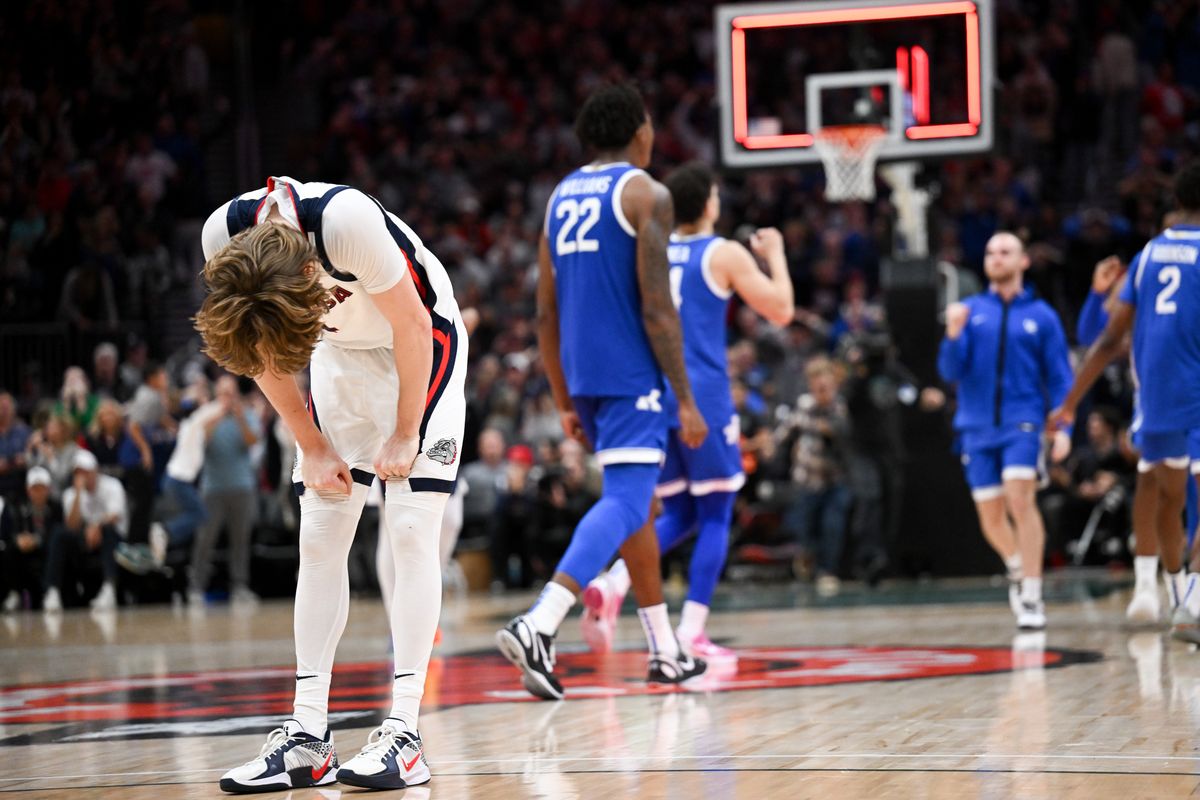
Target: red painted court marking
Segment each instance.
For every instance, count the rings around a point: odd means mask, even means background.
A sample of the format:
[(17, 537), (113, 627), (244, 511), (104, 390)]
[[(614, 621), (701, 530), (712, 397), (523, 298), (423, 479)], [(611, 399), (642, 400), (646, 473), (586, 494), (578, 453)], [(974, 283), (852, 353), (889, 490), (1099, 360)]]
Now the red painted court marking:
[[(291, 711), (294, 687), (294, 668), (282, 666), (21, 685), (0, 688), (0, 725), (111, 721), (160, 721), (285, 714)], [(715, 692), (938, 678), (1060, 666), (1098, 660), (1099, 654), (1053, 649), (1024, 653), (1007, 648), (922, 647), (808, 647), (740, 648), (737, 667), (711, 666), (708, 674), (690, 683), (685, 691)], [(432, 659), (426, 683), (425, 707), (432, 708), (507, 702), (537, 702), (521, 688), (517, 671), (497, 653), (477, 653)], [(562, 653), (556, 670), (570, 699), (658, 694), (682, 690), (645, 684), (646, 655), (642, 650), (628, 650), (608, 654)], [(335, 670), (329, 708), (333, 711), (376, 710), (390, 698), (391, 663), (379, 661), (337, 665)]]

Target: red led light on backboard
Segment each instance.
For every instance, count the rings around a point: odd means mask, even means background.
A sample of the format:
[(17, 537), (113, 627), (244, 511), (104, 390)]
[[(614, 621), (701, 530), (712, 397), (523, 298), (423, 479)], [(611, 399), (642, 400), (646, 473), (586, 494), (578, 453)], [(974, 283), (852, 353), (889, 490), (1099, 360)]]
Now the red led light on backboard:
[(913, 93), (915, 124), (905, 128), (906, 139), (919, 141), (973, 136), (978, 132), (982, 121), (983, 77), (981, 73), (980, 22), (977, 4), (968, 0), (953, 0), (948, 2), (906, 3), (868, 7), (737, 15), (731, 20), (730, 39), (733, 139), (747, 149), (756, 150), (810, 147), (813, 142), (812, 134), (753, 135), (749, 132), (745, 30), (901, 20), (935, 17), (962, 16), (965, 28), (966, 58), (967, 122), (947, 124), (929, 124), (928, 56), (923, 48), (915, 46), (903, 54), (897, 52), (897, 67), (906, 89)]

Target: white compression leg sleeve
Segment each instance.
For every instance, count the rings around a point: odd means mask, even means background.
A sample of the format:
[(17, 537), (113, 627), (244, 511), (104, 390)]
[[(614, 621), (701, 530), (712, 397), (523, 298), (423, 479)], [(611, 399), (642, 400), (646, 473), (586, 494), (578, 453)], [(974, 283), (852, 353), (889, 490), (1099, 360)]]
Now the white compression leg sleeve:
[(336, 648), (346, 624), (349, 607), (348, 555), (367, 493), (367, 487), (355, 484), (348, 499), (326, 499), (309, 490), (301, 499), (300, 562), (295, 599), (294, 630), (297, 659), (297, 678), (294, 717), (307, 732), (321, 737), (326, 730), (330, 679)]
[(395, 662), (392, 709), (389, 716), (403, 722), (406, 729), (415, 732), (428, 664), (441, 609), (441, 575), (439, 557), (439, 543), (442, 515), (448, 496), (442, 493), (402, 491), (396, 483), (388, 485), (384, 509), (395, 570), (395, 588), (390, 610)]
[[(440, 537), (440, 563), (443, 569), (448, 565), (451, 559), (463, 525), (464, 490), (460, 488), (448, 497), (442, 517)], [(459, 487), (465, 485), (460, 481)]]
[(391, 544), (387, 526), (385, 509), (381, 503), (379, 512), (378, 536), (376, 554), (376, 568), (383, 606), (386, 612), (390, 613), (395, 584), (395, 569)]

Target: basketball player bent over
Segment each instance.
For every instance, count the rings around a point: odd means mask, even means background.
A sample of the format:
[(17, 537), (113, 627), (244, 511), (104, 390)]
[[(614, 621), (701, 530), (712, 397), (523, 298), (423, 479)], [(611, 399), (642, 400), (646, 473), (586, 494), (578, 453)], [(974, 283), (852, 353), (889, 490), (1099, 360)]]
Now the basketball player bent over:
[[(673, 222), (670, 193), (642, 170), (650, 161), (654, 132), (639, 93), (630, 86), (602, 86), (587, 99), (577, 119), (576, 132), (584, 146), (594, 152), (594, 161), (565, 177), (551, 196), (539, 248), (538, 329), (541, 357), (566, 434), (590, 442), (603, 469), (603, 495), (581, 520), (554, 575), (528, 613), (517, 617), (496, 635), (502, 653), (522, 671), (524, 687), (544, 699), (561, 699), (564, 690), (554, 674), (554, 637), (580, 591), (648, 519), (667, 440), (667, 415), (663, 404), (664, 372), (679, 400), (680, 439), (691, 448), (703, 443), (708, 429), (693, 397), (683, 358), (679, 318), (671, 299), (666, 245)], [(633, 586), (650, 649), (649, 681), (674, 684), (704, 672), (705, 664), (680, 652), (662, 597), (653, 532), (648, 530), (651, 568), (637, 573), (652, 580), (650, 587)]]
[[(1071, 379), (1068, 348), (1062, 324), (1053, 309), (1023, 286), (1023, 275), (1031, 262), (1020, 239), (1010, 232), (999, 232), (990, 238), (985, 249), (985, 271), (990, 282), (989, 291), (947, 308), (945, 335), (937, 362), (943, 379), (958, 383), (958, 408), (954, 422), (962, 443), (962, 461), (985, 537), (1004, 562), (1010, 578), (1010, 602), (1020, 630), (1042, 630), (1046, 623), (1041, 587), (1046, 532), (1036, 498), (1045, 414), (1065, 398)], [(1059, 462), (1069, 454), (1070, 442), (1068, 430), (1055, 430), (1052, 457)]]
[[(695, 532), (696, 540), (689, 568), (689, 589), (676, 636), (684, 651), (711, 663), (737, 661), (734, 652), (712, 643), (705, 631), (710, 602), (725, 563), (736, 492), (744, 485), (738, 419), (733, 404), (726, 360), (726, 323), (729, 300), (735, 294), (754, 310), (778, 326), (789, 324), (794, 315), (794, 295), (780, 232), (774, 228), (760, 229), (750, 239), (750, 248), (767, 263), (769, 275), (763, 273), (745, 246), (716, 235), (713, 229), (720, 216), (720, 198), (715, 174), (705, 163), (693, 162), (674, 171), (665, 181), (673, 201), (677, 225), (668, 249), (674, 296), (683, 328), (686, 369), (710, 433), (702, 445), (694, 450), (680, 445), (678, 428), (673, 424), (668, 441), (667, 460), (658, 479), (657, 493), (663, 503), (663, 512), (654, 524), (661, 552), (667, 552)], [(600, 653), (611, 649), (617, 614), (630, 583), (630, 572), (622, 559), (609, 571), (591, 582), (584, 594), (585, 611), (582, 624), (585, 641)], [(674, 411), (674, 397), (668, 394), (668, 409)]]
[[(295, 605), (296, 691), (293, 715), (269, 736), (258, 757), (226, 773), (219, 784), (227, 792), (259, 792), (340, 782), (367, 788), (401, 788), (431, 779), (416, 724), (440, 608), (439, 530), (446, 499), (455, 486), (465, 410), (466, 333), (444, 268), (405, 224), (369, 196), (345, 186), (273, 178), (266, 187), (230, 201), (211, 215), (203, 230), (207, 296), (195, 320), (209, 355), (231, 372), (252, 376), (296, 438), (299, 452), (293, 478), (301, 503), (300, 560)], [(358, 755), (339, 768), (327, 719), (334, 652), (347, 620), (349, 605), (347, 558), (369, 486), (376, 474), (384, 481), (386, 525), (394, 558), (397, 586), (389, 611), (395, 659), (391, 711)], [(310, 372), (308, 397), (303, 397), (295, 376), (307, 367)]]

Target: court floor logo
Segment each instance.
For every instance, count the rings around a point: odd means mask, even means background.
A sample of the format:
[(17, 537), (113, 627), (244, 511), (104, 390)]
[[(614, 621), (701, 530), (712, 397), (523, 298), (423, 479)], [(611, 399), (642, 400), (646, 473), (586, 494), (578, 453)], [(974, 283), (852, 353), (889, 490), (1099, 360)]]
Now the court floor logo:
[[(275, 726), (291, 711), (295, 673), (291, 667), (268, 667), (10, 686), (0, 688), (0, 745), (227, 734), (259, 731)], [(685, 688), (652, 686), (645, 683), (645, 651), (629, 650), (600, 655), (582, 652), (561, 652), (557, 669), (569, 699), (650, 695), (677, 692), (704, 693), (823, 686), (838, 684), (939, 678), (1058, 667), (1100, 660), (1099, 653), (1056, 649), (953, 647), (760, 647), (739, 649), (740, 661), (724, 668), (717, 664)], [(535, 701), (521, 688), (516, 671), (496, 652), (480, 652), (432, 659), (427, 677), (425, 710), (480, 704)], [(363, 727), (377, 723), (390, 700), (390, 663), (381, 661), (336, 665), (329, 707), (334, 728)]]

